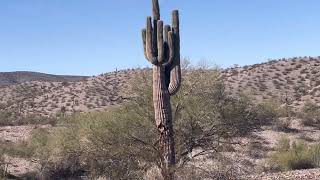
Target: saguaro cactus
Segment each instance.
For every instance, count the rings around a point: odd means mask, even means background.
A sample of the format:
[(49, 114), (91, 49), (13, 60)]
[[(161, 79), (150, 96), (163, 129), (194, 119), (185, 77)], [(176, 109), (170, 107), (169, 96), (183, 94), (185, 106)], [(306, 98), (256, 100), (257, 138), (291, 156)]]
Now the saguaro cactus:
[(142, 35), (145, 57), (153, 66), (153, 98), (155, 117), (156, 125), (160, 134), (160, 151), (162, 156), (161, 161), (161, 168), (164, 179), (174, 179), (174, 167), (176, 163), (175, 154), (172, 118), (172, 113), (170, 101), (170, 96), (174, 95), (179, 89), (181, 82), (180, 51), (179, 17), (179, 12), (175, 9), (172, 13), (172, 27), (169, 25), (164, 26), (162, 21), (160, 19), (160, 12), (158, 0), (153, 0), (153, 20), (151, 17), (147, 17), (146, 28), (142, 30)]

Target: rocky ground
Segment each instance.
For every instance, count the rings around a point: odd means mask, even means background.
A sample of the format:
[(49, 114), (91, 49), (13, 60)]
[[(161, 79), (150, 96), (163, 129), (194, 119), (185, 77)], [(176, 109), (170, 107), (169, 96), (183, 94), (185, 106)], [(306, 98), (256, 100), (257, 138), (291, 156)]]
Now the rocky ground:
[[(297, 119), (292, 121), (290, 128), (293, 130), (289, 132), (284, 132), (273, 130), (272, 127), (266, 127), (261, 131), (255, 133), (249, 138), (244, 139), (240, 150), (238, 149), (233, 159), (240, 166), (246, 165), (246, 171), (251, 173), (256, 171), (257, 175), (246, 176), (244, 179), (251, 179), (249, 180), (262, 179), (270, 180), (277, 179), (320, 179), (320, 169), (296, 171), (280, 173), (267, 173), (263, 172), (263, 169), (267, 169), (266, 163), (268, 160), (268, 155), (272, 153), (277, 140), (284, 136), (294, 140), (300, 139), (307, 140), (309, 144), (319, 142), (320, 138), (320, 130), (316, 128), (302, 126), (299, 119)], [(0, 127), (0, 141), (13, 142), (17, 142), (22, 141), (30, 137), (32, 131), (36, 128), (50, 128), (50, 126), (38, 126), (30, 125), (28, 126), (12, 126)], [(6, 160), (8, 163), (8, 169), (11, 174), (18, 176), (29, 172), (36, 171), (39, 167), (36, 160), (7, 157), (6, 155)]]
[(262, 173), (258, 175), (254, 175), (246, 177), (243, 179), (250, 180), (319, 180), (320, 178), (320, 169), (310, 169), (308, 170), (301, 170), (293, 171), (278, 173), (272, 173), (270, 174)]
[(31, 133), (34, 128), (34, 126), (3, 126), (5, 127), (0, 127), (0, 141), (11, 142), (17, 142), (25, 140), (29, 137)]

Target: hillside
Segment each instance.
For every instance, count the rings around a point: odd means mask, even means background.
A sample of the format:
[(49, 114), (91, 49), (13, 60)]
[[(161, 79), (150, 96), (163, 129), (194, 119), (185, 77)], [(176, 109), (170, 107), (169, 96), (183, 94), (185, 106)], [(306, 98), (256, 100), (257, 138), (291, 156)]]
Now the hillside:
[(88, 77), (84, 76), (78, 76), (58, 75), (54, 75), (36, 72), (20, 71), (16, 71), (18, 72), (0, 72), (0, 86), (16, 85), (17, 84), (26, 82), (31, 81), (53, 82), (65, 82), (63, 81), (71, 82), (80, 81), (85, 79), (86, 78)]
[[(127, 88), (127, 83), (130, 78), (133, 71), (120, 71), (118, 72), (107, 73), (96, 77), (85, 78), (70, 76), (66, 77), (64, 76), (44, 75), (44, 77), (48, 77), (49, 81), (42, 81), (39, 75), (36, 81), (28, 81), (12, 85), (6, 86), (0, 88), (0, 109), (3, 111), (14, 112), (20, 115), (33, 115), (50, 116), (59, 113), (63, 110), (63, 113), (79, 112), (83, 112), (91, 110), (99, 110), (109, 106), (121, 103), (125, 96), (121, 91)], [(25, 78), (18, 78), (21, 80), (31, 78), (29, 77)], [(57, 77), (55, 79), (49, 77)]]
[(302, 57), (300, 58), (296, 58), (273, 60), (265, 63), (249, 66), (230, 68), (223, 71), (228, 89), (231, 93), (238, 94), (243, 93), (252, 96), (259, 102), (263, 100), (279, 100), (282, 104), (287, 103), (296, 108), (300, 108), (306, 101), (310, 101), (319, 105), (320, 101), (320, 57)]
[[(11, 79), (8, 77), (16, 77), (17, 81), (13, 85), (5, 86), (0, 88), (0, 109), (8, 111), (14, 111), (24, 115), (33, 114), (38, 114), (48, 116), (61, 112), (61, 108), (68, 113), (75, 112), (83, 112), (91, 110), (100, 110), (119, 103), (130, 96), (126, 92), (130, 80), (138, 70), (126, 70), (108, 73), (93, 77), (87, 78), (75, 76), (60, 76), (37, 73), (14, 73), (6, 78), (5, 73), (0, 74), (0, 83), (5, 84), (3, 79)], [(248, 66), (231, 68), (222, 70), (225, 80), (226, 87), (229, 92), (233, 94), (246, 94), (253, 98), (258, 102), (265, 100), (278, 100), (281, 104), (288, 103), (294, 108), (301, 108), (306, 101), (310, 101), (319, 104), (320, 100), (320, 58), (304, 57), (297, 58), (273, 60), (265, 63)]]

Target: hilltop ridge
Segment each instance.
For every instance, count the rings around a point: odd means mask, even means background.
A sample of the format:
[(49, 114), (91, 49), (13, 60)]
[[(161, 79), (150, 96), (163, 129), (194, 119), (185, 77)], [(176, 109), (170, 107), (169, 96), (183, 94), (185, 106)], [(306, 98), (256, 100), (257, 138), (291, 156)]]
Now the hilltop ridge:
[(0, 72), (0, 86), (4, 86), (13, 85), (30, 81), (34, 81), (53, 82), (61, 82), (65, 81), (70, 82), (80, 81), (86, 79), (87, 77), (88, 76), (83, 76), (63, 75), (55, 75), (37, 72), (25, 71), (16, 71), (12, 72)]
[[(130, 69), (102, 74), (98, 76), (89, 77), (75, 76), (63, 76), (51, 75), (40, 73), (26, 72), (14, 73), (10, 77), (16, 77), (17, 82), (11, 84), (0, 88), (0, 101), (1, 107), (6, 107), (1, 110), (11, 111), (20, 111), (24, 114), (39, 114), (47, 116), (56, 114), (64, 107), (67, 112), (83, 112), (95, 110), (101, 110), (113, 105), (119, 104), (129, 95), (125, 92), (128, 88), (130, 80), (140, 69)], [(287, 100), (295, 108), (300, 108), (307, 100), (320, 105), (320, 57), (298, 57), (294, 58), (273, 60), (268, 62), (248, 66), (228, 68), (221, 71), (228, 91), (232, 94), (247, 94), (258, 102), (265, 100), (276, 100), (282, 103), (288, 103)], [(0, 85), (3, 78), (5, 73), (0, 73)]]

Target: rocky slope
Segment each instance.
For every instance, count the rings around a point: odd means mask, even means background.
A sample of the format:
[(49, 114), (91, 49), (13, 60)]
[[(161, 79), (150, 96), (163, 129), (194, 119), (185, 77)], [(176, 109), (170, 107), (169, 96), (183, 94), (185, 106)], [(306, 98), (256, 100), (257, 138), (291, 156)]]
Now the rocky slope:
[(23, 115), (33, 115), (50, 116), (61, 112), (65, 113), (80, 112), (84, 112), (92, 110), (100, 110), (112, 105), (121, 103), (125, 97), (123, 92), (127, 87), (128, 82), (135, 71), (120, 71), (98, 75), (100, 76), (86, 78), (80, 81), (29, 81), (4, 87), (0, 87), (0, 110), (5, 111), (14, 112)]
[(247, 180), (316, 180), (320, 179), (320, 169), (312, 169), (310, 170), (303, 170), (291, 171), (282, 173), (278, 173), (268, 174), (263, 173), (259, 175), (255, 175), (248, 177), (244, 178)]
[(230, 68), (223, 71), (225, 75), (227, 86), (230, 92), (238, 94), (243, 93), (251, 95), (258, 101), (266, 100), (280, 100), (281, 103), (290, 103), (293, 107), (300, 108), (307, 100), (319, 104), (320, 102), (320, 57), (302, 57), (300, 58), (296, 58), (273, 60), (265, 63), (249, 66)]
[(51, 82), (72, 82), (79, 81), (83, 80), (87, 78), (86, 76), (76, 76), (58, 75), (54, 75), (42, 73), (34, 72), (23, 71), (19, 71), (17, 72), (0, 72), (0, 86), (5, 86), (14, 85), (30, 81), (34, 81)]
[[(48, 116), (64, 111), (68, 113), (80, 111), (100, 110), (116, 104), (120, 103), (129, 96), (126, 92), (130, 80), (138, 70), (125, 70), (123, 71), (113, 72), (83, 79), (83, 77), (63, 76), (64, 77), (42, 74), (38, 74), (36, 79), (28, 75), (24, 78), (24, 73), (15, 74), (15, 76), (21, 76), (17, 82), (5, 87), (0, 87), (0, 110), (5, 111), (13, 111), (23, 115), (30, 114), (34, 114)], [(276, 100), (283, 104), (287, 103), (296, 108), (300, 108), (307, 100), (315, 103), (320, 104), (320, 57), (302, 57), (297, 58), (273, 60), (265, 63), (252, 65), (252, 66), (237, 67), (221, 70), (224, 76), (227, 89), (234, 94), (244, 93), (257, 100), (257, 102), (264, 100)], [(4, 76), (0, 74), (0, 83)]]

